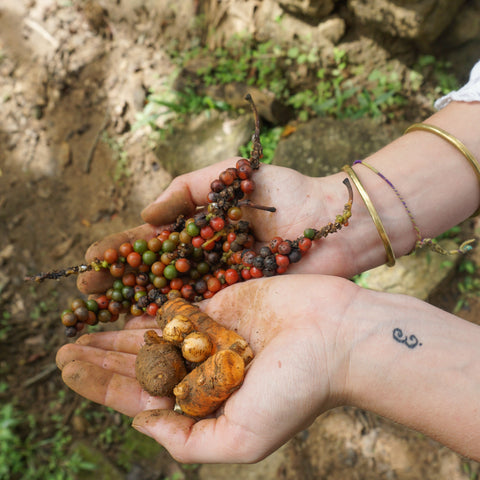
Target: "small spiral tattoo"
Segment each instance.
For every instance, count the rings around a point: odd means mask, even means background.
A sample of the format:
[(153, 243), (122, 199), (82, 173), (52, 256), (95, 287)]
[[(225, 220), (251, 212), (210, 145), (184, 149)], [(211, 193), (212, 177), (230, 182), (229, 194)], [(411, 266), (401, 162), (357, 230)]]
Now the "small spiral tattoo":
[(393, 333), (393, 337), (395, 341), (405, 344), (409, 349), (412, 349), (418, 346), (422, 346), (422, 344), (416, 336), (412, 334), (413, 335), (404, 335), (403, 331), (399, 328), (395, 328), (392, 333)]

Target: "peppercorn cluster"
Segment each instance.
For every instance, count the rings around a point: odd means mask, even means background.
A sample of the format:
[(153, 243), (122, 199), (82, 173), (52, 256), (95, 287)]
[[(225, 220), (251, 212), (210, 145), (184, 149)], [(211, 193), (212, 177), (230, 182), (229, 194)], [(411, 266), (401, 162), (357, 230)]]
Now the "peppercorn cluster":
[[(248, 159), (240, 159), (235, 168), (230, 168), (221, 173), (218, 179), (213, 181), (208, 196), (208, 207), (190, 218), (179, 217), (174, 225), (149, 240), (141, 239), (123, 244), (117, 249), (109, 248), (105, 250), (102, 260), (94, 262), (94, 269), (108, 269), (114, 280), (112, 287), (99, 297), (87, 300), (75, 299), (69, 308), (60, 315), (68, 337), (74, 336), (87, 325), (94, 325), (100, 322), (114, 322), (123, 312), (138, 316), (145, 313), (154, 316), (159, 308), (168, 300), (181, 297), (193, 303), (210, 298), (222, 289), (241, 281), (285, 273), (289, 265), (298, 262), (312, 246), (312, 241), (326, 236), (347, 225), (351, 210), (351, 198), (345, 205), (343, 214), (337, 216), (335, 221), (318, 230), (309, 227), (297, 240), (287, 240), (277, 236), (255, 252), (255, 241), (249, 222), (242, 220), (243, 210), (238, 206), (244, 194), (253, 191), (255, 185), (250, 177), (253, 170)], [(248, 184), (248, 189), (241, 187)]]
[(73, 337), (86, 326), (115, 321), (123, 312), (138, 316), (146, 313), (154, 317), (159, 308), (168, 300), (181, 297), (190, 302), (196, 302), (210, 298), (222, 289), (241, 281), (285, 273), (289, 265), (299, 262), (312, 245), (312, 241), (325, 237), (347, 225), (350, 217), (353, 195), (348, 179), (343, 180), (350, 194), (342, 214), (319, 230), (308, 228), (297, 240), (289, 240), (276, 237), (256, 251), (254, 237), (250, 223), (242, 219), (244, 208), (254, 208), (274, 212), (274, 207), (256, 205), (246, 197), (256, 189), (252, 175), (260, 166), (262, 151), (259, 135), (259, 117), (252, 99), (247, 95), (255, 116), (255, 129), (250, 159), (241, 158), (234, 167), (227, 168), (211, 183), (206, 206), (190, 218), (178, 217), (175, 223), (152, 238), (123, 243), (118, 249), (108, 248), (103, 252), (103, 257), (87, 265), (82, 265), (63, 270), (43, 273), (27, 278), (39, 281), (58, 278), (91, 270), (109, 270), (113, 279), (112, 286), (102, 295), (86, 300), (79, 298), (72, 301), (70, 307), (62, 312), (61, 317), (67, 337)]

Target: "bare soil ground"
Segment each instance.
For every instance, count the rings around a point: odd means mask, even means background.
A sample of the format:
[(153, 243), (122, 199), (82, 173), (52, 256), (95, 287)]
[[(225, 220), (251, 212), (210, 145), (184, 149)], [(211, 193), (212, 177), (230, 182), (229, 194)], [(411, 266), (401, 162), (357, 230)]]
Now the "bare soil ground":
[[(153, 14), (134, 1), (127, 10), (112, 8), (107, 18), (102, 11), (49, 0), (35, 2), (6, 0), (0, 7), (0, 263), (0, 374), (8, 387), (0, 396), (2, 402), (15, 400), (19, 411), (34, 415), (42, 426), (45, 438), (52, 435), (52, 408), (61, 418), (61, 422), (77, 440), (94, 446), (131, 478), (165, 478), (176, 473), (178, 478), (196, 478), (202, 473), (198, 468), (183, 470), (165, 452), (159, 453), (146, 465), (140, 461), (133, 467), (119, 461), (119, 452), (124, 452), (120, 439), (106, 440), (105, 434), (114, 424), (120, 431), (124, 426), (119, 415), (85, 403), (65, 387), (55, 366), (55, 353), (66, 341), (58, 314), (76, 294), (75, 278), (32, 286), (23, 281), (26, 274), (78, 264), (89, 244), (105, 235), (139, 224), (139, 210), (168, 184), (170, 178), (135, 133), (127, 134), (137, 111), (142, 110), (145, 93), (143, 85), (154, 86), (172, 72), (173, 67), (159, 46), (168, 40), (168, 24), (157, 25)], [(312, 463), (312, 457), (306, 458), (302, 445), (308, 438), (297, 438), (285, 452), (283, 466), (274, 465), (264, 478), (318, 478), (317, 473), (322, 472), (321, 478), (477, 478), (478, 465), (455, 456), (454, 473), (432, 476), (429, 472), (440, 472), (434, 464), (442, 457), (442, 447), (366, 413), (346, 409), (335, 426), (326, 418), (318, 438), (309, 437), (309, 449), (318, 448), (318, 456), (331, 459), (323, 465)], [(414, 445), (412, 473), (405, 477), (397, 473), (392, 462), (381, 471), (371, 462), (355, 458), (356, 442), (379, 425), (393, 431), (392, 438)], [(364, 432), (350, 438), (351, 448), (321, 442), (350, 422), (352, 418), (364, 425)], [(453, 281), (432, 299), (447, 310), (453, 308), (458, 296)], [(474, 300), (465, 315), (470, 319), (478, 318), (479, 304)], [(236, 478), (250, 478), (250, 468), (237, 471)], [(129, 157), (128, 171), (121, 158), (125, 151)]]

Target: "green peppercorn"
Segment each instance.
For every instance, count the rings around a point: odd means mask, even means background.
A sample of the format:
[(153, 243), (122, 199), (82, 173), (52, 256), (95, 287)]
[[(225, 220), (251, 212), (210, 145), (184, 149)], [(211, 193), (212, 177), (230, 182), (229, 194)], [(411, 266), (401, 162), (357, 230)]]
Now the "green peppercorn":
[(176, 243), (173, 241), (169, 239), (168, 239), (164, 241), (162, 245), (162, 251), (165, 253), (169, 253), (174, 251), (176, 247)]
[(308, 228), (304, 230), (304, 234), (303, 234), (305, 238), (311, 239), (312, 241), (315, 235), (315, 230), (311, 228)]
[(114, 290), (111, 297), (111, 300), (118, 302), (120, 302), (124, 299), (123, 294), (121, 290)]
[(149, 250), (146, 250), (142, 255), (143, 264), (144, 263), (147, 265), (152, 265), (157, 259), (157, 255), (156, 253)]
[(88, 299), (86, 302), (86, 306), (88, 310), (96, 313), (97, 312), (99, 308), (97, 302), (93, 299)]
[(142, 239), (139, 239), (134, 242), (133, 247), (134, 251), (140, 254), (141, 255), (148, 249), (148, 245), (146, 240)]
[(189, 236), (190, 235), (192, 237), (198, 236), (200, 232), (200, 229), (193, 221), (186, 226), (186, 230)]
[(174, 265), (170, 264), (166, 266), (163, 273), (164, 277), (168, 280), (172, 280), (172, 279), (177, 277), (178, 273)]

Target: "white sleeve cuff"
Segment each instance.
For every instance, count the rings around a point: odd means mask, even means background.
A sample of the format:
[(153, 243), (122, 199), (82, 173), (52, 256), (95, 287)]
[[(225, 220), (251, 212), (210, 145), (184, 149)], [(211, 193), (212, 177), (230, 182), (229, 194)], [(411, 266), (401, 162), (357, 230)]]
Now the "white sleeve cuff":
[(440, 98), (434, 103), (434, 107), (439, 110), (443, 108), (452, 101), (474, 102), (479, 101), (480, 103), (480, 61), (475, 64), (475, 65), (471, 71), (469, 81), (462, 87), (459, 90), (453, 91)]

